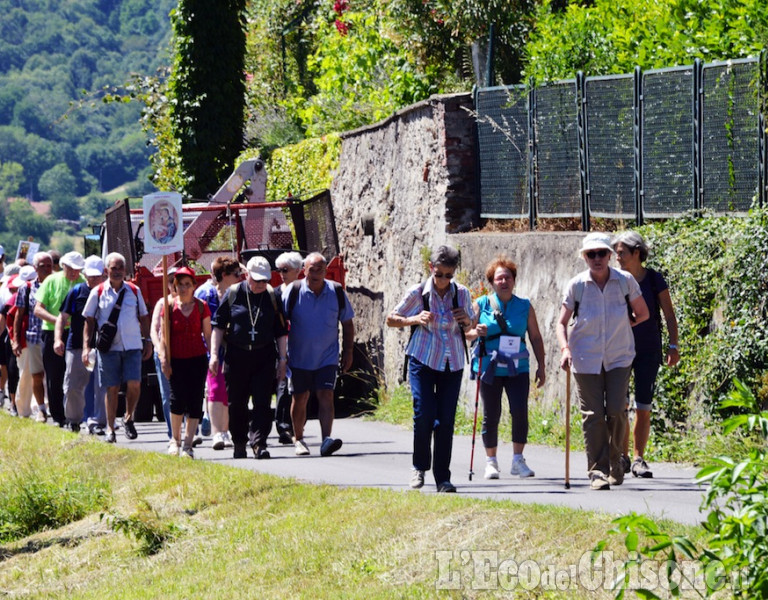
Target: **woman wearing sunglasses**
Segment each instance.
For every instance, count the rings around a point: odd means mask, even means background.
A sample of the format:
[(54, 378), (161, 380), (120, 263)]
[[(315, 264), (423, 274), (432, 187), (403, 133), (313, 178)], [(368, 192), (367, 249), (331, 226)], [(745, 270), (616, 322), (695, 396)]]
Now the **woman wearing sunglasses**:
[[(580, 253), (588, 268), (568, 282), (557, 326), (557, 334), (561, 350), (560, 368), (573, 371), (581, 414), (591, 489), (602, 490), (623, 483), (624, 471), (621, 461), (627, 424), (626, 399), (632, 363), (635, 356), (635, 345), (631, 327), (648, 319), (649, 313), (638, 284), (630, 274), (610, 267), (609, 263), (613, 252), (610, 236), (603, 233), (591, 233), (584, 238)], [(573, 316), (573, 326), (569, 329), (568, 324)]]
[(455, 417), (465, 361), (465, 331), (471, 327), (474, 317), (469, 290), (465, 287), (452, 281), (459, 261), (459, 251), (447, 246), (440, 246), (432, 255), (429, 263), (431, 276), (427, 281), (413, 286), (386, 319), (389, 327), (412, 327), (411, 338), (406, 348), (414, 412), (413, 420), (414, 426), (413, 466), (410, 487), (416, 489), (423, 487), (425, 473), (431, 466), (438, 492), (445, 493), (457, 492), (450, 480), (450, 466)]

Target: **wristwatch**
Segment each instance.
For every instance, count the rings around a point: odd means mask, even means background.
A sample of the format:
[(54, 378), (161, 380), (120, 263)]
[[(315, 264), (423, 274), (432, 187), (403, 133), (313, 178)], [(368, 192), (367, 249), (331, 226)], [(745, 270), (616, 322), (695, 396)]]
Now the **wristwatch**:
[(670, 344), (669, 343), (668, 348), (672, 350), (676, 350), (678, 349), (678, 345), (676, 344)]

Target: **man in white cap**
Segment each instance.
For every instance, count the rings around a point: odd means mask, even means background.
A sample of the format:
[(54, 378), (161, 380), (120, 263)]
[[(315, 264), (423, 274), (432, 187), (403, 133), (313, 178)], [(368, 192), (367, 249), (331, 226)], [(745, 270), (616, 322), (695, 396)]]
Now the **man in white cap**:
[[(229, 406), (229, 426), (234, 446), (234, 458), (247, 458), (246, 445), (250, 445), (256, 459), (268, 459), (267, 440), (272, 424), (271, 400), (275, 379), (284, 379), (286, 372), (287, 330), (279, 297), (269, 284), (272, 273), (270, 265), (265, 257), (251, 257), (246, 266), (248, 276), (246, 281), (231, 286), (222, 299), (212, 321), (212, 339), (208, 369), (213, 376), (219, 371), (219, 351), (226, 334), (227, 348), (222, 369), (225, 377)], [(249, 399), (252, 400), (253, 409), (248, 409)]]
[[(65, 254), (60, 258), (61, 271), (54, 273), (43, 282), (35, 294), (36, 303), (34, 309), (34, 315), (42, 320), (43, 363), (50, 415), (61, 428), (66, 424), (63, 387), (66, 368), (65, 358), (54, 351), (54, 328), (62, 303), (71, 289), (76, 285), (84, 281), (81, 272), (86, 264), (80, 252), (72, 251)], [(69, 330), (65, 329), (64, 338)]]
[[(106, 407), (105, 402), (106, 390), (98, 385), (98, 378), (94, 376), (94, 398), (91, 414), (85, 415), (86, 400), (84, 392), (94, 372), (88, 370), (81, 360), (85, 319), (82, 312), (92, 289), (104, 281), (104, 264), (100, 257), (93, 255), (85, 258), (83, 273), (87, 282), (75, 285), (65, 298), (55, 324), (54, 335), (54, 353), (65, 358), (66, 369), (63, 386), (65, 415), (72, 431), (79, 431), (81, 422), (87, 415), (89, 432), (93, 434), (103, 434), (106, 423)], [(71, 333), (66, 335), (67, 328)]]

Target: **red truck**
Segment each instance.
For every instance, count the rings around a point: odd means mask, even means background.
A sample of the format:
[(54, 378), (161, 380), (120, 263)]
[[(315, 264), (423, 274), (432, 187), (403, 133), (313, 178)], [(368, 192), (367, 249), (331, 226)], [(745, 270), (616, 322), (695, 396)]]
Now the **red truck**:
[[(223, 254), (236, 256), (243, 265), (253, 256), (265, 256), (273, 267), (272, 285), (276, 287), (282, 282), (273, 262), (283, 252), (295, 250), (304, 255), (316, 251), (322, 253), (328, 261), (327, 277), (345, 286), (345, 269), (340, 251), (329, 190), (324, 190), (304, 198), (292, 197), (280, 202), (265, 202), (266, 171), (262, 160), (252, 159), (242, 163), (207, 202), (183, 204), (184, 251), (167, 257), (168, 268), (188, 265), (196, 270), (198, 285), (210, 279), (209, 269), (213, 259)], [(99, 237), (101, 255), (119, 251), (126, 259), (126, 276), (139, 287), (150, 311), (163, 292), (162, 256), (144, 253), (144, 231), (142, 199), (133, 199), (134, 207), (127, 198), (118, 201), (108, 210)], [(142, 393), (136, 413), (136, 421), (150, 421), (154, 415), (163, 420), (158, 384), (153, 361), (149, 360), (143, 364)]]

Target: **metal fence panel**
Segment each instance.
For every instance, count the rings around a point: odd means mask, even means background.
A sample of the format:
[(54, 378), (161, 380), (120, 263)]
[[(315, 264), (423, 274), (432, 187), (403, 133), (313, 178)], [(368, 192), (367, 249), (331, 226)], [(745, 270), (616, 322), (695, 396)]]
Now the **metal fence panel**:
[(581, 188), (579, 166), (578, 121), (577, 89), (575, 80), (568, 80), (536, 88), (535, 139), (537, 150), (536, 172), (538, 193), (537, 212), (540, 217), (581, 217)]
[(609, 218), (635, 218), (634, 197), (634, 134), (633, 130), (634, 108), (634, 79), (632, 74), (608, 77), (589, 77), (585, 79), (587, 154), (587, 167), (589, 198), (589, 210), (591, 215)]
[(743, 60), (706, 64), (703, 68), (703, 93), (704, 97), (703, 126), (703, 206), (719, 213), (730, 212), (747, 212), (757, 194), (759, 173), (756, 158), (759, 153), (758, 115), (759, 111), (759, 63), (755, 60)]
[(643, 216), (647, 218), (661, 218), (676, 215), (693, 208), (693, 67), (685, 67), (650, 71), (643, 73), (642, 140)]
[(481, 197), (481, 218), (526, 218), (529, 214), (529, 201), (527, 191), (527, 155), (528, 137), (527, 94), (524, 86), (484, 88), (476, 93), (476, 108), (478, 115), (478, 133)]

